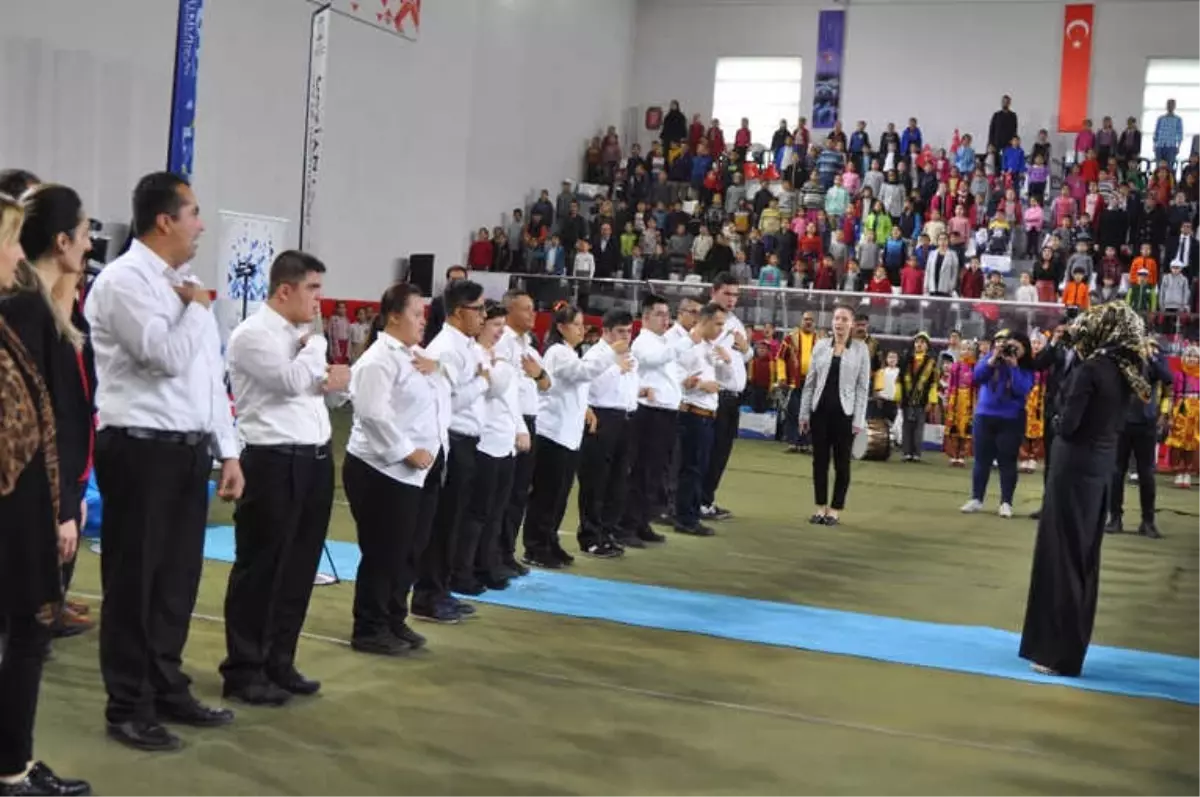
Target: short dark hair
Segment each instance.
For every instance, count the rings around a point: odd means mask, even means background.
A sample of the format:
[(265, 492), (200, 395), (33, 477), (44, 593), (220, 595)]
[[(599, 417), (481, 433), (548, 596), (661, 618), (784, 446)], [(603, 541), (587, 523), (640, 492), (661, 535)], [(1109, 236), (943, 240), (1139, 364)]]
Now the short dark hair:
[(610, 330), (622, 326), (630, 326), (633, 322), (632, 314), (626, 310), (618, 308), (614, 308), (607, 311), (602, 318), (602, 327), (606, 330)]
[(870, 319), (869, 315), (866, 313), (859, 312), (854, 314), (854, 322), (868, 322), (869, 324)]
[(465, 276), (468, 272), (468, 269), (462, 265), (456, 265), (458, 264), (448, 267), (445, 273), (445, 278), (449, 281), (451, 274), (455, 271), (462, 271)]
[(507, 315), (507, 308), (504, 303), (493, 300), (487, 300), (485, 303), (484, 315), (486, 320), (491, 320), (495, 318), (504, 317)]
[(296, 250), (286, 250), (278, 255), (271, 265), (269, 275), (269, 295), (274, 295), (282, 285), (295, 285), (303, 281), (309, 273), (315, 273), (324, 274), (327, 270), (322, 261), (307, 253)]
[(178, 188), (190, 186), (188, 180), (182, 176), (169, 172), (155, 172), (142, 177), (138, 182), (132, 195), (133, 229), (136, 236), (144, 236), (155, 229), (158, 216), (164, 214), (176, 219), (183, 204), (183, 200)]
[(411, 297), (421, 298), (420, 288), (410, 283), (398, 281), (385, 290), (380, 301), (380, 309), (373, 322), (368, 338), (367, 345), (373, 344), (381, 331), (385, 328), (389, 315), (403, 313)]
[(712, 284), (712, 290), (714, 293), (718, 290), (729, 285), (739, 285), (738, 281), (730, 272), (720, 272), (713, 277)]
[(7, 169), (0, 172), (0, 193), (6, 194), (14, 199), (20, 199), (22, 194), (31, 187), (40, 183), (40, 179), (31, 172), (21, 169)]
[(446, 316), (450, 316), (460, 308), (479, 299), (483, 293), (483, 285), (470, 280), (460, 280), (447, 285), (443, 293), (443, 299)]
[(654, 306), (662, 304), (666, 305), (670, 304), (664, 296), (658, 294), (650, 293), (643, 298), (641, 304), (641, 310), (643, 314), (650, 311)]
[(703, 306), (699, 312), (699, 318), (702, 320), (710, 320), (716, 317), (717, 313), (726, 313), (725, 308), (716, 302), (709, 302)]

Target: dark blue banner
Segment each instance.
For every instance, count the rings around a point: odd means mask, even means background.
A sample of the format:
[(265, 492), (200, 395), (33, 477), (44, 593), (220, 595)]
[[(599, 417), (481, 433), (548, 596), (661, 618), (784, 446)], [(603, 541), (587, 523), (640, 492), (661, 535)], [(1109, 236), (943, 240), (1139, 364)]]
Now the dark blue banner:
[(826, 10), (819, 12), (817, 54), (817, 61), (814, 82), (812, 121), (813, 128), (832, 128), (840, 116), (841, 81), (845, 34), (845, 10)]
[(168, 170), (190, 178), (193, 172), (198, 64), (201, 39), (203, 0), (179, 0), (179, 8), (168, 158)]

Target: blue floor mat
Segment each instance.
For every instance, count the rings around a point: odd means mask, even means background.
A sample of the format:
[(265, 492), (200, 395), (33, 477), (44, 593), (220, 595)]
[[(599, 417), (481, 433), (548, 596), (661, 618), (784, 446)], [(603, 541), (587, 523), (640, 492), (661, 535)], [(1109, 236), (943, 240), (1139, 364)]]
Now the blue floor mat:
[[(1087, 690), (1200, 704), (1200, 660), (1186, 657), (1094, 645), (1090, 648), (1082, 678), (1054, 678), (1036, 674), (1017, 655), (1019, 634), (985, 627), (952, 625), (915, 621), (535, 570), (508, 589), (471, 599), (486, 604), (757, 643), (1031, 682), (1052, 684)], [(332, 574), (334, 567), (341, 579), (354, 580), (360, 555), (355, 543), (332, 541), (327, 545), (333, 560), (323, 556), (320, 572)], [(205, 548), (206, 558), (233, 562), (234, 547), (232, 527), (209, 527)]]

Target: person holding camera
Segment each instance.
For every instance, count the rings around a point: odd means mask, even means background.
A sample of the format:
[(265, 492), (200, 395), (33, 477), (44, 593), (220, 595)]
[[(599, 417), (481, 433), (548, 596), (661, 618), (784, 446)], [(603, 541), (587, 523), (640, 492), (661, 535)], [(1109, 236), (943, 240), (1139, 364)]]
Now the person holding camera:
[(973, 374), (979, 393), (973, 425), (975, 452), (972, 477), (972, 497), (960, 510), (965, 513), (975, 513), (982, 509), (992, 466), (996, 462), (1000, 469), (1001, 498), (998, 513), (1003, 518), (1012, 518), (1012, 507), (1017, 481), (1019, 449), (1023, 439), (1026, 397), (1033, 385), (1034, 379), (1029, 340), (1023, 333), (1002, 329), (994, 336), (991, 356), (979, 360)]

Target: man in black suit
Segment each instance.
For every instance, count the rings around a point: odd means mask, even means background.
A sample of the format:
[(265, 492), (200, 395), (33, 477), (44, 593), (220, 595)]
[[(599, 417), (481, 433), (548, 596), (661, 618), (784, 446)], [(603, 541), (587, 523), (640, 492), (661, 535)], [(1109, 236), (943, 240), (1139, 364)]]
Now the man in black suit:
[(611, 278), (620, 273), (622, 264), (619, 241), (612, 235), (612, 225), (606, 222), (600, 225), (600, 229), (592, 243), (592, 251), (595, 262), (595, 271), (594, 276), (598, 278)]
[[(439, 294), (431, 300), (422, 346), (426, 348), (442, 328), (446, 317), (443, 294)], [(454, 283), (467, 279), (468, 273), (462, 265), (455, 265), (448, 268), (445, 274), (446, 283), (443, 289)]]
[(1183, 264), (1185, 274), (1190, 281), (1200, 275), (1200, 244), (1193, 236), (1193, 226), (1191, 222), (1184, 222), (1181, 226), (1179, 237), (1168, 239), (1167, 253), (1167, 265), (1177, 260)]
[(994, 146), (997, 154), (1001, 153), (1009, 144), (1014, 136), (1018, 136), (1018, 118), (1015, 112), (1011, 110), (1011, 97), (1005, 94), (1002, 98), (1002, 107), (994, 113), (989, 126), (988, 144)]
[[(1057, 398), (1070, 373), (1079, 361), (1073, 346), (1063, 340), (1066, 327), (1073, 321), (1073, 316), (1067, 316), (1055, 330), (1049, 344), (1033, 360), (1034, 371), (1042, 371), (1046, 373), (1045, 383), (1044, 406), (1045, 410), (1044, 439), (1045, 457), (1043, 475), (1044, 483), (1050, 471), (1054, 434), (1053, 418), (1057, 411)], [(1031, 519), (1038, 519), (1041, 514), (1041, 508), (1031, 514)]]

